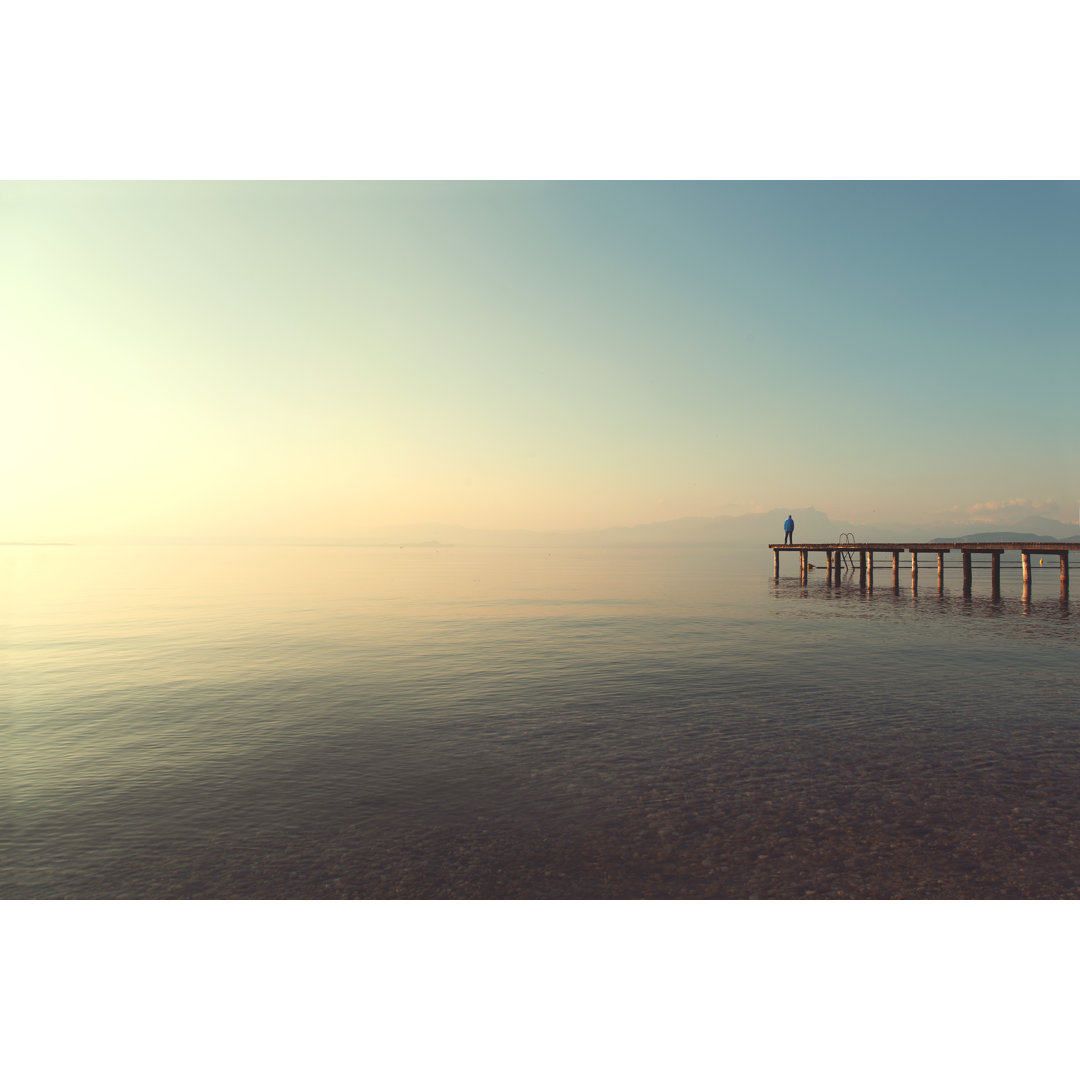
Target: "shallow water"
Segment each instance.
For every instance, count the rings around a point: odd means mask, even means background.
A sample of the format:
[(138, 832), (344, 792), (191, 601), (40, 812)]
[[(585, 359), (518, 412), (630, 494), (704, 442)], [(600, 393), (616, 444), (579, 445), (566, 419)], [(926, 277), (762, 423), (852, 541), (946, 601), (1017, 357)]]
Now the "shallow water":
[(8, 720), (0, 889), (3, 897), (556, 898), (877, 898), (1074, 897), (1080, 894), (1080, 742), (1077, 601), (1060, 601), (1056, 564), (1036, 573), (1032, 599), (1020, 599), (1019, 568), (1003, 568), (1003, 599), (991, 600), (988, 571), (977, 571), (973, 597), (960, 597), (960, 569), (949, 567), (941, 595), (932, 572), (894, 592), (886, 568), (869, 592), (850, 574), (834, 587), (821, 571), (774, 581), (769, 550), (133, 547), (0, 548), (5, 620), (3, 667)]

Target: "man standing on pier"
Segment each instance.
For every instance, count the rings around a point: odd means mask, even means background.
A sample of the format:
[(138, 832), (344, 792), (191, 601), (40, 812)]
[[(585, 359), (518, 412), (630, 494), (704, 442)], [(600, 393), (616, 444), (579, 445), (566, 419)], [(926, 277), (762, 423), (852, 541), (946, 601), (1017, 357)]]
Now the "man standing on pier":
[(793, 544), (794, 521), (790, 514), (784, 523), (785, 535), (785, 544)]

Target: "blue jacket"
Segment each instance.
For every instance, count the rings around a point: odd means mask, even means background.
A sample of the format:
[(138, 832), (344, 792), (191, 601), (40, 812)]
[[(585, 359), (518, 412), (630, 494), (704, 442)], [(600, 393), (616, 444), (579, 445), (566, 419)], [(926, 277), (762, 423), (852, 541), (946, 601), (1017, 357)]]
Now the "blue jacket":
[(794, 527), (794, 522), (790, 515), (784, 523), (785, 532), (793, 531)]

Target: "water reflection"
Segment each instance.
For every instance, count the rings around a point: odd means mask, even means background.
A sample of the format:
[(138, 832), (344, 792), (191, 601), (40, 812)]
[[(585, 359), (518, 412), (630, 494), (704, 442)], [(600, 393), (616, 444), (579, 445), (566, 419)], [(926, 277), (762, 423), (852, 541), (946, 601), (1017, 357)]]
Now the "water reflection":
[(933, 589), (920, 589), (916, 583), (909, 586), (860, 587), (857, 573), (847, 572), (838, 586), (826, 579), (805, 584), (791, 578), (769, 579), (769, 593), (776, 601), (804, 601), (812, 606), (814, 615), (825, 617), (838, 614), (876, 620), (892, 618), (915, 617), (922, 619), (1003, 622), (1006, 633), (1010, 619), (1022, 624), (1024, 633), (1041, 633), (1049, 638), (1074, 639), (1073, 619), (1078, 602), (1060, 593), (1033, 597), (1031, 589), (1022, 590), (1019, 596), (997, 595), (987, 592), (966, 596), (959, 590), (942, 585)]
[(1080, 727), (1073, 613), (1038, 580), (1032, 597), (961, 596), (950, 573), (945, 590), (892, 588), (889, 572), (860, 590), (857, 570), (831, 585), (821, 571), (763, 584), (761, 553), (699, 549), (542, 551), (307, 549), (71, 551), (9, 555), (7, 699), (14, 722), (4, 749), (16, 824), (0, 870), (0, 896), (526, 897), (1080, 896)]

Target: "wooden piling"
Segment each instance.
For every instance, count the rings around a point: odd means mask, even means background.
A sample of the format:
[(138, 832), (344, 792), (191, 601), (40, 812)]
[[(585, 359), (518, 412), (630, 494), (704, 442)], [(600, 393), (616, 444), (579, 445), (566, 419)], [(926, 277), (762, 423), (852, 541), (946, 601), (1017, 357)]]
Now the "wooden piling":
[(892, 580), (894, 592), (899, 591), (899, 561), (901, 552), (910, 551), (912, 556), (912, 589), (917, 592), (919, 554), (933, 552), (937, 557), (937, 580), (939, 593), (944, 593), (944, 576), (945, 556), (949, 551), (960, 551), (963, 575), (963, 596), (970, 599), (972, 593), (973, 569), (972, 556), (977, 553), (991, 556), (991, 591), (995, 600), (1001, 596), (1001, 556), (1007, 551), (1017, 551), (1021, 556), (1025, 599), (1030, 597), (1032, 586), (1031, 554), (1043, 556), (1055, 555), (1060, 559), (1061, 589), (1063, 599), (1067, 599), (1069, 587), (1069, 552), (1080, 551), (1080, 542), (1058, 542), (1043, 543), (1022, 542), (981, 543), (977, 542), (927, 543), (826, 543), (819, 545), (788, 545), (772, 544), (774, 580), (780, 577), (780, 553), (789, 549), (799, 554), (800, 583), (806, 584), (810, 567), (810, 551), (824, 553), (830, 579), (839, 587), (845, 562), (853, 569), (853, 556), (857, 550), (859, 558), (859, 582), (862, 589), (872, 589), (874, 584), (874, 553), (889, 552), (892, 557)]

